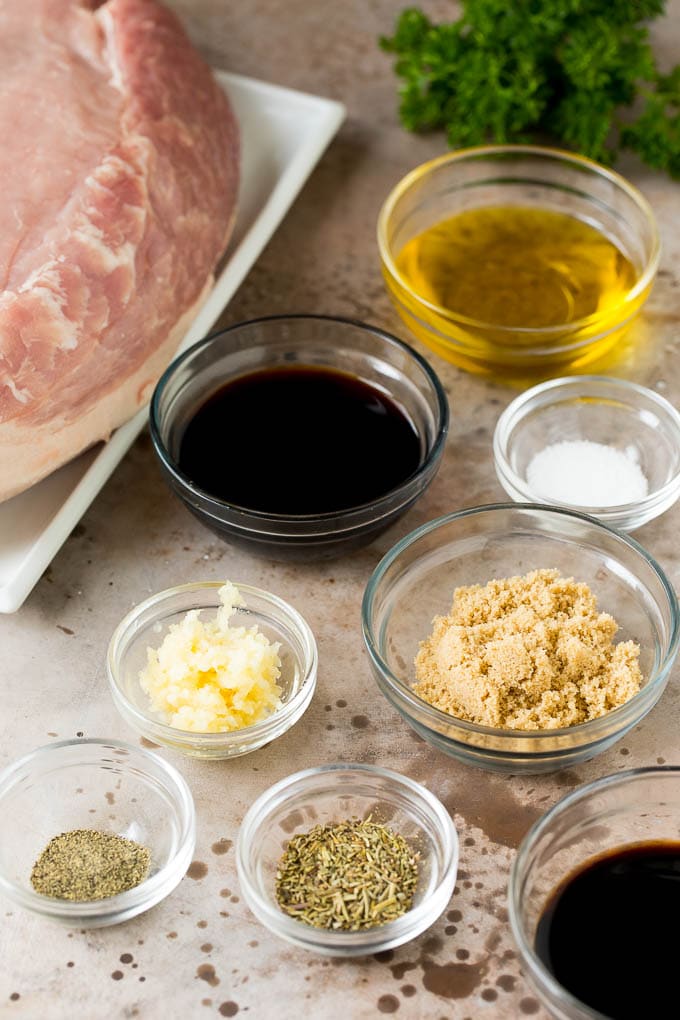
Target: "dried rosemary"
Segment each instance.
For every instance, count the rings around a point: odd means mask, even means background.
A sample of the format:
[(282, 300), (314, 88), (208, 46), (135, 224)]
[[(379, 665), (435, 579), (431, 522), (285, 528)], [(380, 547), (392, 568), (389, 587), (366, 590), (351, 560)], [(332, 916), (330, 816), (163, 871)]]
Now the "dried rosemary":
[(32, 886), (38, 893), (55, 898), (81, 902), (107, 898), (132, 888), (141, 883), (148, 873), (150, 862), (150, 851), (138, 843), (115, 834), (92, 830), (80, 829), (63, 833), (51, 839), (34, 864), (30, 878)]
[(418, 878), (418, 854), (411, 849), (404, 838), (387, 827), (369, 819), (361, 821), (355, 819), (333, 824), (317, 825), (308, 832), (293, 836), (278, 864), (275, 892), (278, 903), (286, 913), (313, 927), (355, 931), (395, 920), (411, 908)]

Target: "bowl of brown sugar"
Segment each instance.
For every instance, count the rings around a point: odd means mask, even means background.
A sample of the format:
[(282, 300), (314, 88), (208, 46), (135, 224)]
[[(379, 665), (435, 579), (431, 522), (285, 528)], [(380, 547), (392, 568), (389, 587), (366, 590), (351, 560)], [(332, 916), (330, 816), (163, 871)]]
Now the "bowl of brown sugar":
[(530, 504), (496, 504), (453, 513), (422, 526), (394, 546), (377, 566), (366, 588), (362, 610), (364, 639), (378, 685), (388, 700), (428, 743), (467, 763), (510, 774), (547, 772), (587, 760), (617, 742), (653, 708), (663, 691), (678, 650), (679, 618), (677, 596), (661, 568), (637, 542), (582, 513)]

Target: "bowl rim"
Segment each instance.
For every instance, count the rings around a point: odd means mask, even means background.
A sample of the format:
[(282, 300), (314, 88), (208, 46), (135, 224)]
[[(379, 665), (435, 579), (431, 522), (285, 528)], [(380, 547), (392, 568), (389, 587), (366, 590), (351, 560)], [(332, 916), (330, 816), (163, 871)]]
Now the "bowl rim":
[[(532, 402), (545, 394), (550, 394), (553, 399), (544, 401), (534, 410), (541, 411), (554, 405), (572, 389), (574, 399), (579, 397), (588, 398), (597, 396), (599, 388), (604, 386), (632, 396), (637, 396), (654, 404), (671, 420), (676, 442), (680, 447), (680, 413), (665, 397), (650, 388), (627, 379), (597, 374), (588, 374), (550, 379), (528, 388), (512, 400), (498, 417), (493, 436), (493, 452), (497, 473), (504, 487), (506, 482), (518, 492), (524, 501), (536, 502), (543, 499), (512, 467), (508, 455), (510, 432), (523, 422), (529, 412), (535, 409), (530, 406)], [(671, 496), (680, 484), (680, 467), (669, 481), (640, 499), (618, 504), (587, 507), (576, 504), (545, 502), (550, 506), (559, 506), (594, 516), (601, 514), (610, 515), (612, 521), (653, 508), (657, 503), (663, 505), (666, 498)], [(636, 402), (631, 400), (625, 403), (632, 404)]]
[(655, 775), (668, 774), (680, 777), (680, 766), (668, 765), (655, 765), (628, 769), (602, 776), (581, 784), (561, 797), (533, 823), (523, 838), (511, 864), (507, 886), (508, 911), (511, 930), (519, 949), (523, 962), (527, 965), (532, 979), (539, 987), (546, 986), (552, 998), (568, 1004), (593, 1020), (607, 1020), (605, 1015), (584, 1003), (560, 984), (544, 964), (526, 937), (519, 920), (520, 912), (517, 905), (519, 874), (532, 847), (555, 818), (575, 803), (585, 800), (607, 788), (624, 785), (640, 778), (651, 778)]
[[(196, 816), (194, 800), (187, 782), (177, 768), (158, 754), (124, 740), (101, 738), (77, 738), (57, 741), (37, 747), (9, 763), (0, 773), (0, 797), (12, 787), (19, 774), (37, 759), (47, 759), (67, 749), (82, 747), (98, 747), (104, 750), (120, 749), (150, 761), (164, 774), (164, 792), (170, 790), (173, 796), (172, 809), (181, 826), (177, 849), (173, 857), (154, 874), (129, 890), (103, 899), (84, 901), (73, 901), (50, 897), (36, 892), (30, 887), (16, 883), (0, 871), (0, 890), (20, 906), (49, 917), (74, 921), (81, 918), (84, 923), (119, 914), (133, 916), (127, 912), (131, 910), (137, 913), (164, 898), (185, 874), (194, 851), (196, 834)], [(178, 861), (183, 867), (182, 874), (176, 874)], [(142, 769), (140, 773), (146, 782), (147, 774)], [(172, 881), (172, 888), (165, 888)]]
[[(152, 723), (158, 739), (166, 738), (174, 749), (179, 744), (189, 744), (206, 749), (215, 749), (243, 743), (247, 739), (258, 742), (258, 746), (282, 734), (279, 729), (284, 722), (296, 722), (298, 710), (309, 702), (315, 690), (318, 667), (318, 649), (314, 635), (305, 618), (287, 601), (264, 589), (236, 581), (231, 582), (245, 598), (244, 610), (248, 612), (248, 596), (255, 596), (262, 599), (275, 610), (276, 619), (284, 619), (300, 640), (306, 658), (299, 663), (303, 675), (299, 689), (281, 708), (250, 726), (235, 730), (220, 732), (204, 732), (180, 729), (165, 723), (151, 712), (144, 712), (128, 698), (123, 686), (119, 682), (119, 674), (116, 668), (116, 656), (119, 646), (136, 627), (137, 621), (149, 609), (161, 607), (178, 594), (218, 592), (226, 581), (199, 581), (186, 583), (161, 590), (133, 607), (121, 620), (113, 632), (106, 652), (106, 668), (113, 700), (119, 710), (118, 699), (125, 705), (125, 711), (133, 718), (135, 727), (143, 731), (147, 724)], [(192, 608), (202, 610), (216, 608), (218, 605), (197, 605)]]
[[(661, 244), (657, 219), (651, 205), (639, 189), (619, 173), (582, 155), (555, 147), (521, 144), (502, 144), (474, 146), (445, 153), (418, 165), (401, 178), (389, 193), (380, 210), (377, 223), (377, 242), (384, 271), (420, 305), (446, 321), (480, 330), (492, 330), (509, 338), (517, 335), (546, 338), (563, 335), (566, 329), (573, 334), (603, 319), (602, 313), (595, 312), (588, 316), (555, 326), (537, 327), (504, 326), (460, 314), (428, 300), (418, 293), (397, 267), (387, 237), (387, 229), (396, 203), (411, 187), (442, 166), (486, 157), (511, 156), (533, 156), (556, 162), (565, 162), (605, 179), (628, 196), (641, 211), (651, 229), (651, 251), (634, 285), (607, 314), (608, 318), (623, 311), (651, 285), (659, 267)], [(617, 325), (617, 329), (627, 320), (623, 318)]]
[[(308, 768), (289, 775), (268, 787), (249, 807), (240, 826), (236, 846), (237, 874), (247, 899), (251, 899), (258, 909), (258, 918), (273, 932), (298, 944), (303, 941), (310, 945), (332, 946), (339, 949), (365, 948), (367, 953), (374, 952), (373, 943), (402, 941), (429, 916), (432, 901), (440, 891), (455, 883), (458, 869), (460, 848), (457, 829), (451, 816), (439, 799), (426, 787), (407, 776), (390, 769), (366, 763), (334, 762)], [(339, 780), (349, 771), (383, 779), (395, 786), (405, 787), (419, 802), (435, 825), (443, 850), (444, 863), (440, 880), (429, 896), (395, 920), (357, 931), (332, 930), (315, 928), (290, 917), (260, 894), (251, 878), (249, 853), (253, 838), (252, 831), (256, 831), (263, 817), (267, 817), (287, 800), (286, 791), (296, 784), (312, 785), (321, 776), (332, 776)]]
[[(228, 327), (210, 333), (177, 355), (166, 368), (155, 386), (149, 409), (149, 428), (154, 448), (164, 467), (181, 487), (201, 499), (212, 509), (240, 514), (252, 520), (284, 524), (341, 521), (350, 524), (356, 518), (361, 518), (367, 510), (374, 509), (378, 514), (398, 496), (407, 495), (414, 482), (422, 478), (439, 459), (443, 451), (449, 427), (449, 405), (442, 382), (430, 362), (408, 343), (382, 328), (348, 317), (307, 313), (292, 313), (263, 316), (237, 322)], [(314, 514), (283, 514), (256, 510), (220, 499), (195, 484), (182, 472), (169, 451), (162, 437), (158, 420), (160, 400), (176, 371), (190, 358), (219, 339), (243, 329), (268, 323), (309, 321), (330, 322), (373, 334), (389, 346), (397, 348), (418, 365), (432, 388), (437, 404), (438, 424), (431, 448), (417, 468), (409, 477), (377, 499), (341, 510)]]
[[(675, 591), (660, 565), (635, 539), (589, 515), (576, 510), (533, 503), (510, 502), (485, 504), (445, 514), (414, 529), (395, 544), (378, 563), (368, 581), (363, 595), (361, 612), (363, 639), (373, 667), (408, 708), (409, 717), (414, 709), (434, 724), (434, 732), (439, 732), (439, 726), (450, 727), (454, 725), (464, 733), (487, 736), (497, 740), (510, 739), (524, 744), (582, 734), (584, 744), (595, 738), (603, 720), (622, 719), (622, 726), (628, 724), (631, 707), (646, 702), (650, 692), (663, 684), (678, 652), (680, 637), (680, 609)], [(627, 701), (599, 717), (567, 727), (536, 730), (525, 730), (486, 726), (462, 719), (437, 708), (418, 696), (410, 686), (396, 676), (380, 653), (371, 623), (372, 609), (377, 588), (387, 570), (405, 550), (428, 534), (456, 520), (501, 511), (518, 511), (527, 510), (546, 516), (573, 518), (608, 533), (644, 559), (658, 578), (667, 597), (670, 609), (671, 625), (667, 651), (655, 674)], [(519, 753), (538, 759), (546, 751), (528, 748)]]

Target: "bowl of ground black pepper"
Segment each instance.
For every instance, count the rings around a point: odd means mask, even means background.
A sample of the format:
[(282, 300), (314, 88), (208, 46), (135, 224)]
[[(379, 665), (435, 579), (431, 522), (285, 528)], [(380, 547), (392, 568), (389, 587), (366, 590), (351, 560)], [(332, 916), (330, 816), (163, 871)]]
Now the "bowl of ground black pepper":
[(0, 815), (6, 820), (0, 838), (0, 893), (19, 906), (66, 925), (87, 928), (110, 926), (127, 920), (157, 904), (177, 886), (191, 862), (195, 844), (195, 809), (189, 788), (177, 770), (152, 752), (118, 741), (85, 739), (51, 743), (10, 764), (0, 775)]
[(379, 689), (421, 737), (440, 750), (468, 764), (506, 773), (544, 773), (582, 762), (608, 749), (654, 708), (665, 688), (680, 645), (678, 602), (672, 585), (657, 562), (633, 539), (584, 514), (556, 508), (520, 503), (482, 506), (447, 515), (422, 526), (396, 544), (377, 566), (365, 590), (362, 612), (365, 644)]
[(520, 952), (522, 969), (551, 1015), (566, 1020), (628, 1020), (677, 1016), (677, 944), (673, 935), (680, 906), (680, 768), (673, 765), (629, 770), (605, 776), (572, 790), (541, 817), (525, 836), (512, 866), (508, 891), (509, 920)]
[(458, 863), (458, 837), (449, 813), (431, 792), (407, 777), (372, 765), (336, 764), (309, 769), (287, 777), (267, 790), (248, 810), (240, 829), (237, 847), (237, 868), (244, 899), (259, 921), (281, 938), (307, 950), (329, 956), (361, 956), (384, 951), (411, 940), (432, 925), (446, 907), (454, 890)]

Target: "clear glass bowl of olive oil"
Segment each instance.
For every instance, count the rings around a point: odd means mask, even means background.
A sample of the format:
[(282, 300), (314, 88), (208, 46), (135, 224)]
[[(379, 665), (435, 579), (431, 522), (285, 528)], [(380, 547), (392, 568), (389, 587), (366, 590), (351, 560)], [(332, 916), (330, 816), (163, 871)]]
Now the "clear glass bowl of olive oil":
[(657, 271), (660, 251), (658, 231), (653, 211), (641, 193), (619, 174), (577, 155), (537, 146), (495, 146), (456, 151), (417, 167), (394, 188), (383, 205), (378, 222), (378, 241), (384, 278), (398, 312), (413, 333), (439, 355), (469, 371), (521, 383), (575, 371), (616, 353), (616, 346), (646, 300)]

